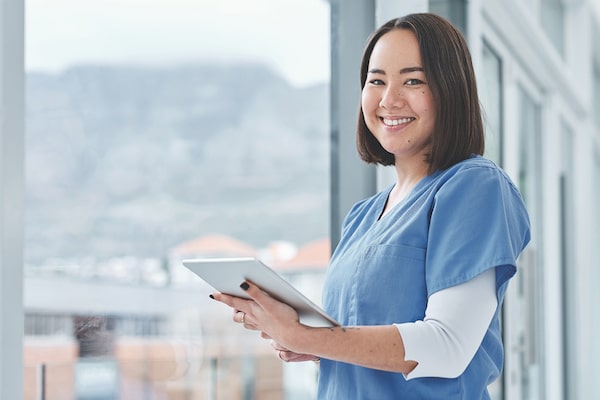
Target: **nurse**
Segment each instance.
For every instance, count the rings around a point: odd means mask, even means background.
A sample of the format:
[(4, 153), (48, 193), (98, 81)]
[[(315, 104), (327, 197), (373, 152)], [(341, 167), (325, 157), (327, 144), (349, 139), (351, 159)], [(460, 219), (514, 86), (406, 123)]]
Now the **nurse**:
[(511, 180), (497, 165), (482, 156), (484, 149), (484, 131), (471, 58), (465, 40), (456, 28), (439, 16), (423, 12), (388, 21), (371, 35), (364, 52), (360, 71), (361, 97), (357, 131), (358, 154), (364, 162), (395, 167), (396, 181), (381, 192), (354, 205), (344, 221), (341, 238), (328, 267), (323, 294), (324, 309), (343, 326), (332, 328), (314, 328), (300, 324), (296, 312), (246, 281), (240, 284), (253, 300), (244, 300), (214, 292), (213, 298), (234, 308), (234, 320), (272, 340), (273, 346), (284, 362), (320, 360), (318, 399), (488, 399), (487, 386), (498, 378), (503, 366), (503, 348), (498, 315), (509, 280), (516, 272), (516, 260), (530, 240), (529, 221), (520, 193)]

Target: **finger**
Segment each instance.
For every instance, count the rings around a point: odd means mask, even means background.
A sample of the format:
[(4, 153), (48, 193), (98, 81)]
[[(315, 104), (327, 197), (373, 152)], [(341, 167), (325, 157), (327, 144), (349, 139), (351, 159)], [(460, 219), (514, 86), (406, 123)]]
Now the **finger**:
[(239, 311), (250, 312), (251, 308), (250, 304), (254, 302), (253, 300), (249, 300), (240, 298), (235, 296), (228, 295), (221, 293), (213, 293), (209, 295), (213, 299), (227, 305), (235, 310)]
[(267, 307), (273, 301), (275, 301), (271, 296), (249, 281), (245, 281), (240, 284), (240, 288), (242, 288), (248, 295), (248, 296), (264, 309), (265, 304)]
[(286, 351), (282, 350), (278, 352), (278, 354), (279, 358), (283, 361), (288, 362), (301, 361), (305, 361), (309, 356), (303, 354), (299, 354), (291, 351)]
[(286, 353), (287, 358), (286, 362), (291, 362), (308, 361), (309, 358), (312, 358), (312, 356), (307, 355), (303, 354), (291, 353)]
[(282, 361), (287, 362), (289, 361), (289, 356), (286, 351), (281, 350), (279, 351), (278, 352), (278, 356)]
[(267, 334), (265, 332), (261, 332), (261, 338), (266, 339), (271, 339), (271, 337)]
[[(268, 314), (278, 314), (281, 323), (281, 318), (287, 319), (286, 323), (288, 324), (299, 323), (298, 313), (290, 306), (277, 300), (249, 281), (244, 281), (240, 286), (248, 295), (253, 302), (252, 304)], [(253, 312), (252, 315), (256, 315)]]
[(286, 348), (275, 341), (271, 341), (271, 346), (274, 350), (279, 351), (287, 351), (290, 350)]
[(233, 316), (233, 320), (234, 322), (243, 324), (247, 321), (245, 321), (246, 317), (246, 313), (240, 310), (234, 310)]
[(298, 362), (313, 361), (317, 362), (320, 361), (320, 358), (316, 356), (307, 354), (300, 354), (289, 351), (279, 351), (278, 356), (282, 361), (289, 362)]

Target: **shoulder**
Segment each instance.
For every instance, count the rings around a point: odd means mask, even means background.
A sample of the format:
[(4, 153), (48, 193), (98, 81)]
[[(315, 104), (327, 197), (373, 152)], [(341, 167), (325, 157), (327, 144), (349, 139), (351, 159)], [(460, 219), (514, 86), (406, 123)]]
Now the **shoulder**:
[(440, 172), (440, 175), (444, 176), (448, 176), (468, 174), (471, 175), (491, 173), (496, 173), (505, 177), (508, 178), (505, 172), (495, 163), (493, 161), (482, 156), (475, 155), (458, 163)]
[(433, 207), (456, 215), (462, 214), (466, 217), (473, 216), (479, 213), (482, 218), (492, 214), (500, 214), (514, 213), (522, 215), (522, 221), (527, 221), (528, 217), (522, 195), (507, 173), (490, 160), (479, 156), (475, 156), (459, 163), (439, 173), (436, 184)]
[[(502, 275), (502, 279), (508, 279), (516, 270), (516, 259), (530, 240), (530, 227), (528, 214), (520, 192), (506, 173), (493, 162), (482, 157), (473, 157), (438, 173), (438, 181), (431, 212), (428, 251), (431, 269), (438, 274), (431, 274), (428, 286), (431, 292), (460, 283), (491, 267), (506, 266), (506, 273)], [(453, 269), (449, 272), (446, 265), (451, 265)]]
[(440, 172), (439, 170), (437, 180), (439, 189), (446, 187), (459, 189), (472, 188), (476, 188), (483, 189), (487, 186), (502, 186), (516, 193), (519, 193), (517, 187), (505, 171), (492, 161), (482, 156), (472, 156), (472, 157), (462, 161)]

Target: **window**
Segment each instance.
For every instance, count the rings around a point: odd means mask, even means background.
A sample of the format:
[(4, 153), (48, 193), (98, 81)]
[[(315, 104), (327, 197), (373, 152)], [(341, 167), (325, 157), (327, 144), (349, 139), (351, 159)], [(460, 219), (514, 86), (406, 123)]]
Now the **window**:
[(479, 85), (485, 127), (486, 141), (486, 156), (500, 164), (502, 163), (502, 102), (503, 98), (502, 87), (502, 62), (499, 56), (495, 54), (491, 47), (484, 43), (482, 60), (483, 70), (483, 76)]
[[(482, 75), (478, 82), (479, 95), (482, 106), (482, 115), (484, 120), (485, 136), (485, 156), (502, 166), (502, 151), (503, 133), (502, 120), (503, 116), (502, 101), (503, 97), (502, 60), (485, 41), (482, 47)], [(488, 389), (492, 399), (499, 399), (503, 398), (502, 387), (502, 379), (497, 379)]]
[(593, 81), (594, 86), (593, 93), (593, 109), (594, 121), (598, 134), (600, 134), (600, 62), (595, 64), (594, 68)]
[(558, 53), (564, 56), (565, 44), (564, 45), (565, 37), (565, 8), (563, 0), (541, 0), (540, 8), (541, 22), (542, 27), (550, 40), (555, 47)]
[(574, 152), (574, 135), (564, 121), (561, 124), (561, 138), (562, 160), (560, 180), (560, 227), (561, 239), (561, 270), (562, 310), (563, 330), (562, 335), (563, 339), (562, 350), (564, 368), (563, 373), (563, 398), (577, 398), (578, 388), (576, 387), (578, 366), (576, 360), (577, 336), (570, 327), (576, 326), (577, 321), (576, 314), (576, 294), (579, 289), (576, 285), (577, 278), (574, 276), (576, 272), (574, 251), (575, 245), (574, 239), (576, 230), (573, 207), (575, 203), (573, 198), (575, 173)]
[(545, 398), (543, 390), (544, 341), (543, 318), (544, 314), (543, 301), (543, 274), (543, 265), (541, 257), (541, 250), (543, 238), (541, 226), (541, 156), (542, 152), (541, 135), (540, 107), (536, 104), (524, 89), (519, 88), (519, 123), (520, 153), (518, 185), (527, 207), (531, 222), (531, 242), (520, 257), (519, 264), (519, 273), (516, 277), (516, 283), (518, 287), (518, 295), (521, 306), (520, 314), (521, 318), (519, 328), (521, 332), (520, 343), (521, 347), (520, 362), (522, 399), (536, 400)]
[[(215, 399), (294, 396), (304, 398), (314, 390), (316, 370), (312, 365), (285, 366), (272, 356), (269, 343), (231, 323), (230, 311), (208, 299), (209, 288), (180, 265), (181, 258), (199, 256), (258, 256), (284, 274), (318, 302), (321, 276), (329, 258), (329, 4), (320, 0), (225, 1), (161, 0), (108, 0), (93, 2), (30, 0), (26, 9), (26, 122), (25, 312), (25, 385), (28, 396), (42, 396), (34, 382), (46, 383), (39, 388), (47, 398), (136, 398), (177, 393), (183, 397), (204, 393)], [(305, 379), (301, 388), (288, 385), (289, 374)]]
[[(595, 182), (600, 182), (600, 144), (598, 144), (595, 149), (594, 154), (594, 166)], [(597, 260), (600, 259), (600, 230), (594, 228), (594, 248), (592, 258)], [(600, 292), (594, 289), (591, 293), (591, 300), (592, 308), (598, 308), (600, 305)], [(591, 343), (591, 357), (595, 358), (600, 356), (600, 343), (594, 339)], [(596, 315), (592, 315), (591, 332), (597, 332), (600, 328), (600, 316)], [(600, 268), (591, 268), (591, 273), (590, 282), (600, 282)], [(593, 214), (594, 222), (592, 226), (596, 227), (600, 226), (600, 211), (596, 206)], [(594, 198), (600, 198), (600, 184), (596, 184), (594, 187)]]

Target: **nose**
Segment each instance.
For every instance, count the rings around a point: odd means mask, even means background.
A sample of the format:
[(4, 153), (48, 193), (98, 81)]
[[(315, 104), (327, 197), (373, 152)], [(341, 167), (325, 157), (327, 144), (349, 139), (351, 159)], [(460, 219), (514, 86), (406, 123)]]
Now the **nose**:
[(382, 97), (379, 103), (379, 106), (386, 109), (398, 108), (402, 107), (405, 101), (404, 93), (402, 89), (395, 85), (388, 85), (382, 95)]

